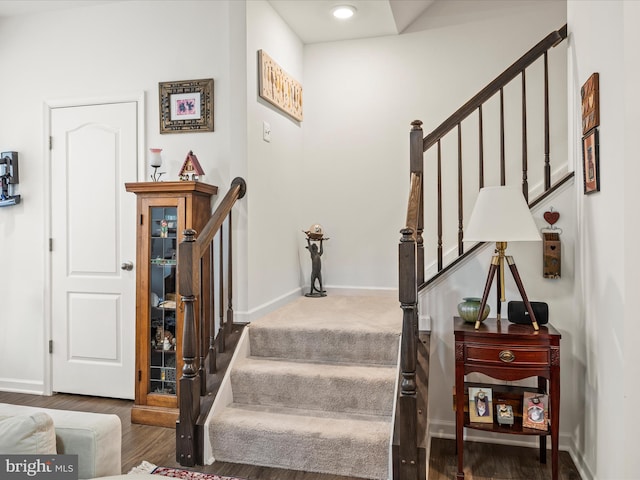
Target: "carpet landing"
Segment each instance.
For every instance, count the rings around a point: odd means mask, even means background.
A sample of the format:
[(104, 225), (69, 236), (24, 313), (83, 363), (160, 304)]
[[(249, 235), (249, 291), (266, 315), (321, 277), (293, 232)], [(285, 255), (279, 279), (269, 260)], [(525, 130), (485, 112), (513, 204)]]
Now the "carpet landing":
[(248, 325), (250, 356), (239, 360), (231, 368), (233, 403), (213, 415), (210, 426), (210, 436), (214, 458), (219, 461), (374, 479), (386, 479), (389, 475), (389, 445), (402, 313), (395, 295), (376, 296), (329, 296), (322, 298), (302, 298)]

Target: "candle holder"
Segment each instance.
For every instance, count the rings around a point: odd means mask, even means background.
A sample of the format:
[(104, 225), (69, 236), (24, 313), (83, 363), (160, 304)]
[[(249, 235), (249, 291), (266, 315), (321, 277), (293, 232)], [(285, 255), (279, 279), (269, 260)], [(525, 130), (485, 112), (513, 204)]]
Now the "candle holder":
[(151, 155), (150, 156), (150, 166), (154, 169), (151, 175), (152, 181), (156, 182), (160, 181), (160, 177), (166, 172), (157, 172), (158, 168), (162, 166), (162, 157), (161, 155), (162, 149), (156, 148), (150, 148)]

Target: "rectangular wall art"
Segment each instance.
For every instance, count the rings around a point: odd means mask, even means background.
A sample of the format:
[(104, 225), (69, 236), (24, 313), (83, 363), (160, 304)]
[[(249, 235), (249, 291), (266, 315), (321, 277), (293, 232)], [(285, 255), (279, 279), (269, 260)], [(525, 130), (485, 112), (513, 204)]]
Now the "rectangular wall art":
[(590, 130), (599, 125), (599, 73), (593, 73), (581, 88), (582, 125), (583, 135), (587, 134)]
[(587, 194), (600, 191), (600, 181), (599, 148), (598, 129), (594, 127), (590, 132), (583, 137), (582, 142), (583, 166), (583, 173), (584, 193)]
[(213, 79), (199, 79), (174, 82), (159, 82), (160, 133), (210, 132), (214, 131), (214, 91), (213, 93), (214, 83)]
[(267, 54), (262, 50), (258, 50), (259, 79), (259, 96), (289, 115), (297, 121), (303, 121), (303, 109), (302, 86), (286, 72)]

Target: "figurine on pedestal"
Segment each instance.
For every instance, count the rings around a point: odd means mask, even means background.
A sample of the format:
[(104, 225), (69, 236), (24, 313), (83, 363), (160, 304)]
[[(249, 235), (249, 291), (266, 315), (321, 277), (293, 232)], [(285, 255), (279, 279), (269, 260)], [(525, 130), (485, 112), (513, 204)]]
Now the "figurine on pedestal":
[[(310, 253), (312, 264), (310, 291), (304, 296), (311, 297), (322, 297), (326, 296), (326, 292), (323, 288), (321, 269), (321, 257), (323, 253), (323, 241), (328, 239), (323, 237), (323, 230), (321, 226), (315, 223), (309, 230), (303, 232), (307, 235), (307, 245), (306, 247)], [(319, 246), (315, 243), (311, 243), (313, 242), (319, 242)], [(316, 287), (316, 282), (318, 283), (319, 287)]]

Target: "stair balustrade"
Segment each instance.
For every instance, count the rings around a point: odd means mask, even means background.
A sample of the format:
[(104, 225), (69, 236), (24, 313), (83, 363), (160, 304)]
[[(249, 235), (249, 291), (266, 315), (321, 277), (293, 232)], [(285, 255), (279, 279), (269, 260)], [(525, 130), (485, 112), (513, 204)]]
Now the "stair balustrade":
[[(176, 424), (176, 459), (182, 466), (192, 466), (203, 463), (203, 421), (208, 412), (201, 411), (202, 397), (208, 393), (207, 374), (215, 373), (217, 353), (223, 353), (226, 347), (226, 339), (231, 332), (233, 324), (232, 285), (232, 209), (238, 199), (243, 198), (246, 192), (246, 182), (240, 177), (233, 179), (229, 190), (216, 209), (201, 232), (189, 229), (184, 232), (184, 238), (179, 245), (177, 271), (181, 301), (180, 308), (184, 309), (182, 348), (184, 365), (179, 384), (179, 418)], [(215, 332), (215, 314), (216, 286), (218, 292), (219, 322), (217, 338)], [(218, 241), (216, 258), (214, 244), (216, 237)], [(225, 311), (225, 276), (227, 297)], [(227, 246), (225, 250), (225, 223)]]
[[(496, 159), (500, 185), (508, 184), (507, 169), (514, 166), (506, 160), (506, 136), (514, 132), (505, 128), (505, 88), (520, 76), (521, 101), (520, 136), (521, 154), (517, 169), (521, 169), (520, 181), (525, 199), (533, 207), (573, 177), (572, 171), (552, 182), (551, 168), (549, 70), (548, 52), (567, 38), (567, 25), (550, 33), (430, 133), (424, 137), (421, 120), (414, 120), (410, 133), (410, 191), (405, 224), (401, 231), (399, 250), (399, 300), (403, 313), (403, 327), (401, 347), (400, 384), (392, 450), (394, 479), (411, 480), (426, 479), (426, 389), (419, 380), (428, 368), (428, 359), (418, 327), (420, 292), (481, 246), (477, 244), (464, 251), (464, 201), (470, 187), (465, 188), (462, 123), (477, 113), (478, 159), (478, 191), (485, 186), (487, 163), (485, 158), (486, 144), (491, 143), (499, 153)], [(526, 70), (541, 58), (543, 63), (543, 126), (540, 132), (528, 123)], [(427, 269), (425, 263), (425, 176), (435, 172), (436, 190), (434, 196), (436, 205), (435, 228), (429, 230), (435, 248), (433, 268)], [(544, 152), (539, 165), (542, 170), (542, 191), (533, 201), (528, 200), (532, 190), (529, 177), (529, 147), (534, 134), (541, 135)], [(452, 141), (456, 146), (455, 158), (457, 170), (456, 181), (444, 183), (443, 178), (443, 142), (449, 133), (456, 135)], [(497, 95), (498, 106), (498, 137), (486, 139), (486, 104)], [(445, 264), (445, 252), (446, 246), (444, 241), (445, 219), (456, 223), (446, 231), (456, 230), (457, 255)], [(454, 219), (443, 213), (444, 187), (452, 187), (458, 191), (452, 197), (457, 197), (457, 215)], [(435, 168), (425, 169), (425, 153), (434, 147)]]

